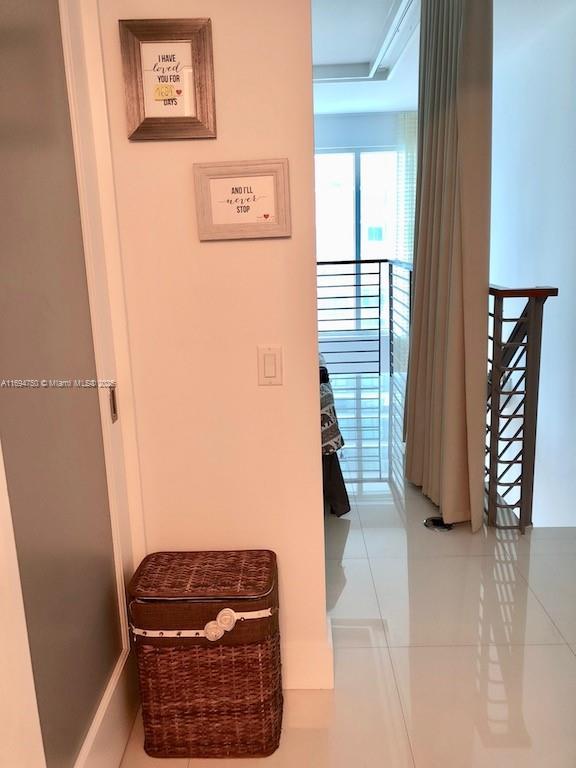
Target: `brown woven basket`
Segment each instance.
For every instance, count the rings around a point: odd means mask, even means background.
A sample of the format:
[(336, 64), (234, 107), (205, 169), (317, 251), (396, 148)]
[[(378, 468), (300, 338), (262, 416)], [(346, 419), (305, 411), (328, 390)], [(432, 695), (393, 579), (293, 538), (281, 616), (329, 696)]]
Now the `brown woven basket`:
[(145, 736), (145, 751), (153, 757), (254, 757), (270, 755), (279, 746), (282, 718), (282, 697), (276, 556), (268, 550), (217, 552), (163, 552), (150, 555), (141, 563), (129, 586), (129, 615), (136, 651)]

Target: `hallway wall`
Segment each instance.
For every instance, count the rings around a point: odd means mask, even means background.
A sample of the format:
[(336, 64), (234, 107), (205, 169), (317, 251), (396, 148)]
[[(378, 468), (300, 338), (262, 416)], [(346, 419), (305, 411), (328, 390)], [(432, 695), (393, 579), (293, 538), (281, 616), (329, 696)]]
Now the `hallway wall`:
[[(101, 29), (134, 382), (144, 509), (148, 550), (267, 547), (279, 553), (281, 589), (284, 680), (286, 687), (328, 687), (332, 681), (331, 653), (326, 632), (316, 325), (312, 101), (309, 0), (254, 0), (250, 4), (216, 3), (206, 0), (100, 0)], [(215, 140), (128, 142), (117, 19), (211, 17), (213, 32), (218, 136)], [(193, 179), (193, 163), (273, 158), (289, 157), (293, 235), (286, 240), (198, 242)], [(284, 355), (284, 384), (278, 388), (257, 386), (257, 345), (281, 345)]]
[(576, 372), (576, 347), (573, 342), (576, 319), (576, 217), (573, 212), (576, 188), (576, 3), (572, 0), (495, 0), (493, 183), (491, 281), (508, 286), (550, 285), (559, 287), (561, 295), (548, 301), (545, 307), (534, 504), (535, 523), (551, 525), (576, 525), (572, 481), (576, 473), (576, 453), (573, 448), (576, 419), (576, 400), (573, 395)]
[(363, 149), (373, 147), (389, 147), (394, 148), (405, 143), (405, 123), (406, 117), (417, 113), (413, 112), (384, 112), (380, 113), (316, 115), (314, 119), (315, 137), (315, 146), (317, 150), (348, 148), (357, 147)]

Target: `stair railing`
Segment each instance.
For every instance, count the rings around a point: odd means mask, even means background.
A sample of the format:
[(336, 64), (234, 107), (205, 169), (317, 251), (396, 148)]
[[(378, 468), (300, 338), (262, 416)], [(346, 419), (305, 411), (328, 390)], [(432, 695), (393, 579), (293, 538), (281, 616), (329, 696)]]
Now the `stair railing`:
[[(490, 286), (490, 300), (489, 369), (488, 373), (486, 447), (487, 522), (490, 526), (507, 529), (519, 529), (522, 534), (532, 523), (532, 511), (539, 383), (543, 313), (544, 304), (548, 298), (558, 295), (558, 289), (547, 287), (524, 289), (510, 289)], [(517, 310), (519, 300), (526, 300), (521, 309)]]

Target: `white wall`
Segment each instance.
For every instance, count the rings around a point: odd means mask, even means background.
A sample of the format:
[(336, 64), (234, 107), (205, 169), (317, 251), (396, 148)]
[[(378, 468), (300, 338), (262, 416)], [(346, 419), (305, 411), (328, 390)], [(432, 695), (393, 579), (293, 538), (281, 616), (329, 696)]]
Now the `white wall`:
[[(253, 0), (248, 4), (190, 0), (99, 0), (100, 19), (133, 374), (147, 550), (268, 547), (279, 553), (284, 680), (288, 688), (329, 687), (332, 683), (331, 651), (326, 628), (316, 329), (312, 101), (309, 0)], [(218, 138), (212, 141), (128, 142), (117, 19), (211, 17), (213, 28)], [(293, 232), (291, 239), (200, 243), (197, 234), (192, 168), (195, 162), (275, 158), (289, 157)], [(284, 385), (268, 388), (257, 386), (256, 346), (260, 344), (281, 345), (284, 352)]]
[(404, 112), (383, 112), (377, 113), (321, 115), (316, 115), (314, 120), (315, 140), (315, 146), (317, 150), (325, 149), (346, 148), (395, 147), (405, 142), (405, 118), (408, 113)]
[(560, 288), (560, 297), (549, 300), (545, 305), (534, 507), (535, 524), (576, 525), (576, 514), (573, 498), (573, 479), (576, 475), (576, 452), (574, 448), (574, 434), (576, 426), (576, 399), (573, 394), (576, 377), (576, 346), (573, 341), (576, 324), (576, 214), (576, 1), (566, 0), (495, 0), (494, 105), (492, 233), (491, 282), (510, 286), (552, 285)]

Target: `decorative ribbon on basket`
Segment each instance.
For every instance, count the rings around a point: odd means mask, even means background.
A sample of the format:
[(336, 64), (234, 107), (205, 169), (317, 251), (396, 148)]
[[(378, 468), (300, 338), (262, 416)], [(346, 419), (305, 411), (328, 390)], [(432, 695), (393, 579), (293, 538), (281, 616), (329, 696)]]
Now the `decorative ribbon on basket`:
[(218, 614), (215, 620), (208, 622), (202, 630), (189, 629), (185, 630), (158, 630), (142, 629), (131, 625), (131, 631), (135, 636), (139, 636), (157, 638), (205, 638), (212, 642), (216, 641), (222, 638), (225, 633), (233, 630), (237, 621), (251, 620), (265, 618), (272, 616), (273, 612), (272, 608), (256, 611), (242, 612), (236, 612), (232, 609), (228, 608), (224, 608)]

